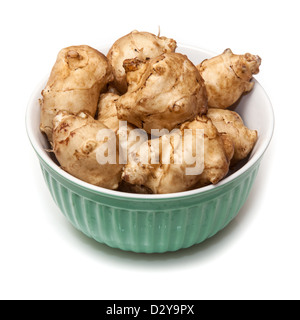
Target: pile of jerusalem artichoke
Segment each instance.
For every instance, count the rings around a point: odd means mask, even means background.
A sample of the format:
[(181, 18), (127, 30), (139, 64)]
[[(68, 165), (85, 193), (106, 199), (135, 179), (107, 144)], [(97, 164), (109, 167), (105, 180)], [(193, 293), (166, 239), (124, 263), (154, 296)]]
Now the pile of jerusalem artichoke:
[[(211, 184), (216, 184), (228, 174), (229, 169), (248, 157), (258, 138), (257, 131), (248, 129), (244, 124), (242, 118), (235, 112), (228, 109), (237, 102), (244, 93), (251, 91), (254, 85), (251, 77), (259, 72), (260, 58), (251, 54), (235, 55), (229, 48), (222, 54), (194, 65), (187, 56), (176, 52), (176, 41), (146, 32), (133, 31), (115, 42), (106, 56), (89, 46), (75, 46), (66, 48), (60, 51), (46, 86), (42, 92), (40, 129), (47, 137), (53, 151), (61, 167), (70, 174), (84, 181), (97, 186), (126, 192), (164, 194), (184, 191), (202, 187)], [(200, 149), (201, 148), (202, 161), (197, 171), (196, 164), (191, 161)], [(201, 133), (201, 142), (198, 147), (196, 136)], [(189, 153), (191, 158), (185, 156), (184, 152)]]

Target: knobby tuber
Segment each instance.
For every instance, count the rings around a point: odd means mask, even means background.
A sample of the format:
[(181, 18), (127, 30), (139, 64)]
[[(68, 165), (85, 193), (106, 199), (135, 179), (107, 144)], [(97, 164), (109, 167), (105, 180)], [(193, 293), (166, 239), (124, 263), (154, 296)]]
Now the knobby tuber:
[(126, 163), (128, 153), (131, 149), (136, 143), (139, 138), (146, 140), (148, 139), (148, 135), (144, 134), (143, 136), (139, 135), (138, 128), (129, 123), (122, 121), (118, 120), (116, 104), (119, 96), (113, 93), (107, 93), (101, 95), (99, 100), (97, 120), (100, 121), (110, 129), (114, 131), (119, 138), (119, 147), (120, 155), (123, 164)]
[[(117, 189), (121, 180), (121, 173), (123, 166), (119, 164), (118, 143), (117, 139), (114, 133), (106, 140), (99, 139), (99, 132), (104, 129), (110, 130), (99, 121), (94, 120), (91, 116), (81, 113), (78, 115), (71, 115), (65, 112), (59, 112), (54, 119), (53, 142), (53, 149), (56, 157), (63, 169), (74, 176), (82, 180), (91, 184), (109, 189)], [(114, 164), (108, 163), (104, 164), (100, 164), (97, 153), (100, 146), (107, 148), (105, 144), (111, 144), (112, 150), (115, 154)]]
[(114, 75), (114, 84), (118, 91), (123, 94), (127, 91), (127, 86), (125, 70), (124, 71), (123, 64), (124, 60), (129, 59), (137, 58), (141, 60), (146, 60), (160, 55), (164, 53), (170, 52), (174, 52), (177, 46), (176, 41), (165, 37), (158, 37), (151, 33), (145, 32), (133, 31), (127, 35), (117, 40), (113, 45), (109, 51), (107, 55), (108, 59), (112, 66)]
[(251, 130), (245, 126), (241, 117), (236, 112), (228, 110), (209, 108), (207, 115), (212, 121), (214, 125), (215, 125), (219, 132), (229, 137), (234, 145), (234, 154), (232, 159), (231, 164), (234, 165), (238, 162), (246, 158), (252, 150), (257, 140), (258, 135), (256, 130)]
[(255, 83), (251, 81), (253, 75), (258, 73), (261, 62), (261, 57), (247, 53), (244, 55), (235, 55), (230, 49), (226, 49), (223, 54), (204, 61), (199, 65), (197, 67), (201, 75), (204, 80), (208, 98), (208, 106), (211, 107), (224, 109), (233, 105), (241, 96), (245, 92), (251, 91)]
[[(139, 150), (134, 150), (129, 156), (129, 162), (125, 167), (122, 175), (122, 179), (130, 184), (139, 186), (148, 190), (155, 194), (171, 193), (184, 191), (199, 187), (205, 186), (211, 183), (216, 184), (228, 173), (230, 161), (233, 153), (233, 146), (230, 140), (221, 136), (218, 132), (216, 128), (206, 116), (198, 116), (195, 120), (183, 124), (180, 128), (180, 132), (171, 134), (169, 147), (163, 143), (164, 136), (143, 143)], [(197, 129), (203, 130), (203, 165), (201, 174), (187, 174), (186, 168), (195, 169), (195, 164), (187, 160), (186, 151), (190, 156), (197, 153), (197, 146), (195, 139), (186, 143), (184, 138), (186, 129), (191, 130), (193, 136), (197, 134)], [(167, 165), (162, 152), (163, 147), (171, 149), (165, 154), (170, 157), (170, 161)], [(157, 152), (159, 150), (158, 163), (153, 164), (152, 161), (153, 152)], [(176, 156), (182, 159), (182, 164), (176, 164), (175, 160)], [(160, 148), (155, 150), (152, 145), (160, 145)], [(182, 140), (176, 138), (180, 133), (183, 138)], [(226, 140), (226, 147), (224, 142)]]
[(52, 142), (53, 120), (56, 114), (60, 111), (67, 111), (76, 114), (80, 112), (84, 112), (94, 117), (96, 113), (100, 93), (113, 78), (111, 67), (106, 57), (98, 51), (88, 46), (73, 46), (61, 50), (58, 55), (57, 60), (52, 70), (50, 77), (46, 86), (42, 93), (43, 98), (41, 101), (41, 121), (40, 128), (42, 132), (46, 133), (49, 141)]
[(203, 81), (197, 69), (189, 59), (184, 55), (177, 53), (167, 53), (147, 61), (137, 59), (125, 60), (124, 65), (127, 75), (128, 89), (127, 93), (120, 97), (117, 102), (118, 115), (119, 119), (125, 120), (150, 133), (152, 129), (164, 129), (171, 130), (186, 121), (191, 120), (197, 116), (206, 113), (207, 109), (207, 99), (206, 92)]
[(100, 96), (100, 98), (98, 106), (98, 110), (97, 119), (100, 121), (109, 128), (116, 132), (118, 131), (119, 127), (119, 120), (117, 116), (117, 114), (116, 103), (119, 97), (120, 96), (114, 93), (105, 93)]

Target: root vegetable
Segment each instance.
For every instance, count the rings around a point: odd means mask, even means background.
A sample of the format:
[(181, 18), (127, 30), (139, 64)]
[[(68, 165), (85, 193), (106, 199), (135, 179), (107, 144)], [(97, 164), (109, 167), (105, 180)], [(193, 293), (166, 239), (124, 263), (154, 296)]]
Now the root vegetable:
[(204, 169), (197, 182), (193, 187), (198, 188), (211, 184), (216, 184), (224, 178), (227, 174), (229, 170), (230, 162), (232, 158), (234, 151), (234, 147), (233, 143), (231, 139), (219, 133), (217, 129), (209, 118), (205, 116), (197, 117), (194, 121), (185, 123), (181, 127), (181, 132), (185, 129), (194, 129), (192, 130), (200, 129), (204, 129)]
[(107, 55), (108, 59), (113, 67), (114, 79), (114, 84), (119, 92), (123, 94), (127, 91), (127, 86), (125, 70), (124, 71), (123, 64), (124, 60), (129, 59), (137, 58), (143, 60), (153, 58), (167, 52), (174, 52), (177, 46), (175, 40), (164, 37), (159, 37), (147, 32), (143, 32), (133, 31), (127, 35), (117, 40), (113, 45), (109, 51)]
[(251, 91), (255, 83), (251, 81), (253, 75), (258, 73), (261, 62), (261, 57), (247, 53), (244, 55), (234, 55), (231, 50), (227, 49), (220, 55), (204, 61), (199, 65), (197, 67), (205, 83), (208, 97), (208, 106), (211, 107), (224, 109), (234, 104), (241, 96), (245, 92)]
[[(126, 126), (119, 121), (117, 114), (116, 103), (119, 97), (118, 95), (111, 93), (107, 93), (101, 95), (99, 100), (98, 113), (97, 119), (106, 126), (117, 134), (119, 138), (120, 155), (123, 163), (126, 162), (127, 156), (127, 152), (130, 148), (134, 146), (138, 138), (134, 130), (137, 128), (129, 123), (126, 123)], [(145, 141), (148, 137), (144, 137)]]
[(113, 140), (108, 143), (112, 143), (112, 148), (116, 148), (115, 153), (116, 164), (100, 164), (97, 152), (99, 147), (103, 146), (106, 142), (99, 140), (98, 135), (100, 130), (108, 128), (100, 122), (95, 120), (87, 114), (81, 113), (78, 115), (71, 115), (64, 112), (59, 112), (57, 116), (54, 118), (53, 147), (55, 155), (62, 168), (69, 173), (82, 180), (91, 184), (109, 189), (117, 189), (121, 180), (121, 173), (123, 165), (118, 164), (118, 146), (117, 139)]
[[(182, 164), (176, 164), (174, 156), (169, 164), (164, 164), (163, 157), (160, 149), (159, 164), (152, 164), (150, 160), (153, 144), (155, 144), (155, 140), (150, 140), (144, 143), (140, 149), (129, 155), (129, 162), (125, 167), (121, 178), (129, 184), (140, 186), (149, 189), (155, 194), (160, 194), (180, 192), (207, 185), (211, 183), (215, 184), (225, 177), (229, 170), (230, 158), (233, 153), (233, 146), (229, 139), (225, 139), (227, 145), (225, 149), (223, 139), (211, 121), (205, 116), (198, 116), (194, 121), (183, 124), (180, 129), (181, 135), (185, 135), (185, 129), (191, 129), (194, 136), (197, 129), (204, 129), (204, 169), (202, 173), (193, 175), (187, 175), (186, 168), (193, 168), (193, 164), (188, 164), (184, 155), (182, 153)], [(196, 150), (196, 143), (189, 143), (182, 146), (178, 139), (173, 139), (170, 144), (170, 154), (177, 155), (183, 150), (187, 150), (191, 154), (195, 154)], [(142, 159), (147, 152), (148, 156), (148, 163), (143, 163)], [(163, 142), (163, 137), (159, 137), (156, 142), (162, 146)]]
[(119, 127), (119, 120), (117, 116), (117, 114), (116, 103), (120, 96), (114, 93), (105, 93), (100, 96), (100, 98), (98, 106), (98, 112), (97, 119), (100, 121), (109, 128), (116, 132), (118, 131)]
[(212, 121), (220, 133), (229, 137), (232, 141), (234, 145), (234, 153), (232, 161), (232, 165), (246, 158), (252, 150), (257, 140), (258, 135), (256, 130), (251, 130), (245, 126), (241, 117), (234, 111), (218, 109), (210, 108), (207, 115)]
[(146, 131), (151, 134), (151, 129), (166, 129), (171, 130), (185, 121), (192, 120), (196, 115), (206, 113), (207, 109), (207, 100), (206, 91), (201, 77), (197, 69), (189, 59), (184, 55), (177, 53), (167, 53), (147, 61), (143, 61), (136, 59), (124, 61), (124, 67), (127, 73), (128, 89), (127, 93), (120, 97), (117, 102), (118, 115), (119, 119), (125, 120)]
[(84, 112), (94, 117), (97, 110), (97, 106), (101, 90), (106, 87), (107, 83), (113, 80), (112, 70), (106, 57), (96, 50), (88, 46), (73, 46), (61, 50), (58, 55), (57, 60), (52, 70), (50, 77), (46, 86), (42, 93), (43, 98), (41, 102), (41, 121), (40, 128), (42, 132), (46, 133), (49, 141), (52, 142), (53, 120), (58, 111), (67, 111), (76, 114), (80, 112)]

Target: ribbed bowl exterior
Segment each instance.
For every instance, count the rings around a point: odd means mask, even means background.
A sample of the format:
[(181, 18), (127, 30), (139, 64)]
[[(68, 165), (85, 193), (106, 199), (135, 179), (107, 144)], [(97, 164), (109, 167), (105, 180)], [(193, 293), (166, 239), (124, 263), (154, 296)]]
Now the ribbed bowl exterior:
[(70, 181), (60, 175), (40, 159), (41, 166), (44, 177), (53, 198), (55, 202), (68, 220), (79, 230), (89, 237), (114, 248), (141, 253), (160, 253), (182, 249), (198, 244), (211, 237), (221, 230), (237, 215), (247, 198), (258, 171), (260, 161), (234, 180), (221, 186), (205, 192), (178, 198), (162, 199), (130, 199), (125, 197), (113, 196), (100, 192), (96, 192), (85, 188)]

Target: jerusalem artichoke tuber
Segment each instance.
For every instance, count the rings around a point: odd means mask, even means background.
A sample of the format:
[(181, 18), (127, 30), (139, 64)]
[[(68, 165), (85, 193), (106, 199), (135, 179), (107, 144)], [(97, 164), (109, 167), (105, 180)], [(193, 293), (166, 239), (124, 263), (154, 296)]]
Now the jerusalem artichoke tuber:
[[(144, 143), (139, 150), (136, 150), (129, 155), (129, 162), (125, 167), (121, 178), (128, 183), (144, 187), (151, 190), (154, 194), (159, 194), (179, 192), (189, 190), (193, 188), (205, 186), (211, 183), (215, 184), (225, 177), (229, 169), (230, 158), (233, 153), (233, 146), (230, 140), (226, 140), (227, 145), (225, 149), (223, 140), (215, 127), (210, 120), (205, 116), (198, 116), (194, 121), (185, 123), (181, 126), (180, 131), (174, 134), (169, 147), (172, 160), (169, 164), (164, 164), (162, 152), (163, 136), (154, 140), (150, 140)], [(191, 129), (194, 137), (197, 129), (204, 130), (203, 143), (204, 148), (203, 171), (187, 175), (186, 169), (195, 167), (191, 162), (187, 162), (187, 158), (183, 153), (187, 152), (193, 154), (197, 153), (195, 142), (186, 144), (184, 138), (182, 143), (175, 137), (179, 134), (184, 137), (186, 129)], [(160, 145), (159, 164), (152, 164), (150, 159), (153, 154), (153, 145)], [(182, 164), (175, 162), (176, 156), (182, 159)], [(148, 164), (141, 159), (148, 154)]]
[(61, 50), (58, 55), (57, 60), (52, 70), (50, 77), (46, 86), (42, 93), (43, 98), (41, 102), (41, 121), (40, 128), (42, 132), (46, 133), (49, 141), (52, 142), (53, 120), (57, 112), (63, 110), (76, 114), (80, 112), (84, 112), (94, 117), (97, 110), (97, 106), (101, 90), (107, 85), (107, 83), (113, 80), (112, 70), (106, 57), (98, 51), (88, 46), (73, 46)]
[(220, 55), (204, 61), (199, 65), (197, 67), (205, 83), (208, 97), (208, 106), (211, 107), (224, 109), (234, 104), (241, 96), (245, 92), (251, 91), (254, 85), (251, 81), (253, 75), (258, 73), (261, 62), (261, 58), (248, 53), (244, 55), (235, 55), (229, 48)]
[(234, 145), (234, 154), (231, 163), (233, 165), (247, 157), (252, 150), (257, 140), (258, 135), (256, 130), (251, 130), (247, 128), (244, 124), (242, 119), (239, 114), (233, 111), (213, 108), (209, 108), (207, 116), (211, 119), (214, 125), (215, 125), (219, 132), (229, 137), (232, 141)]
[(119, 97), (119, 95), (112, 93), (105, 93), (100, 96), (100, 98), (98, 106), (98, 112), (97, 119), (100, 121), (109, 128), (116, 132), (118, 131), (119, 127), (119, 120), (117, 116), (117, 114), (116, 103)]
[(125, 60), (124, 66), (127, 73), (128, 89), (127, 93), (120, 97), (117, 102), (118, 115), (119, 119), (125, 120), (150, 133), (152, 129), (167, 129), (170, 131), (180, 124), (186, 121), (191, 120), (197, 115), (206, 113), (207, 109), (207, 99), (206, 92), (203, 81), (197, 69), (189, 59), (184, 55), (177, 53), (167, 53), (147, 61), (142, 61), (137, 59), (129, 60)]
[(143, 32), (133, 31), (127, 35), (117, 40), (113, 45), (109, 51), (107, 55), (108, 59), (112, 66), (114, 75), (114, 84), (117, 89), (120, 93), (124, 94), (127, 90), (127, 86), (125, 70), (124, 71), (123, 64), (124, 60), (129, 59), (137, 58), (141, 60), (146, 60), (160, 55), (167, 52), (174, 52), (177, 46), (175, 40), (164, 37), (159, 37), (147, 32)]
[[(110, 129), (111, 136), (108, 141), (99, 139), (99, 131), (109, 129), (100, 122), (95, 120), (87, 114), (81, 113), (78, 115), (71, 115), (65, 112), (59, 112), (54, 119), (53, 144), (54, 153), (58, 161), (63, 169), (74, 176), (84, 181), (94, 185), (110, 189), (117, 189), (121, 180), (121, 173), (123, 166), (119, 164), (118, 153), (118, 142), (114, 132)], [(99, 162), (98, 148), (105, 147), (106, 149), (106, 144), (111, 147), (111, 156), (113, 159), (108, 158), (108, 164), (101, 158)]]

